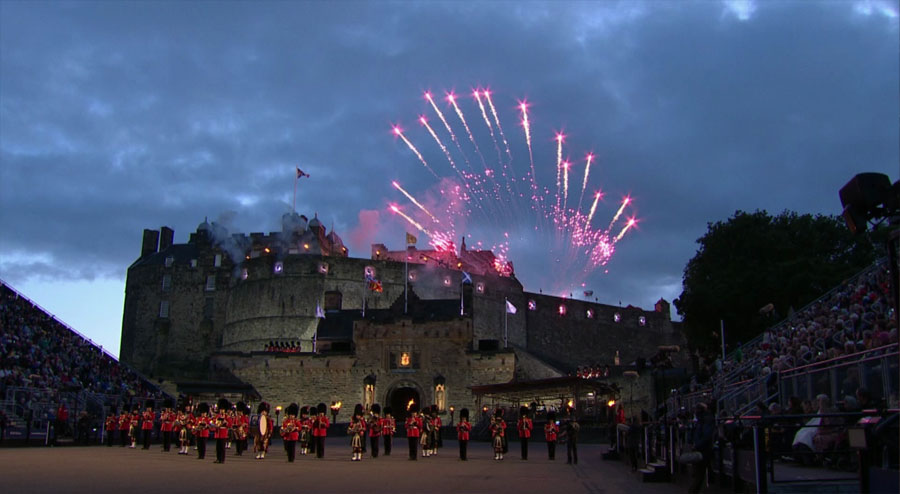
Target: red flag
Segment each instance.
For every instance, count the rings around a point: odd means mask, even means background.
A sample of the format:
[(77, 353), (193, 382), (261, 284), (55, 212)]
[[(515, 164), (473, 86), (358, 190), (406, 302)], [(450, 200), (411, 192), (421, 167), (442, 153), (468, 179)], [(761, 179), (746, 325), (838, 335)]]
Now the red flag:
[(310, 177), (310, 175), (304, 172), (298, 167), (296, 168), (297, 178)]

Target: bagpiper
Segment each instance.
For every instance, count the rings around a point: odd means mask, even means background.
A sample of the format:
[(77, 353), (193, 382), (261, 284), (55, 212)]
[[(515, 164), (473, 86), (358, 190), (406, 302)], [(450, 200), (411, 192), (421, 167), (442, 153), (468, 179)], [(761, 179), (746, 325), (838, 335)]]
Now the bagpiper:
[(307, 455), (309, 451), (309, 448), (312, 437), (312, 421), (309, 416), (309, 406), (303, 406), (300, 410), (299, 425), (300, 429), (299, 433), (300, 449), (300, 455)]
[(555, 460), (555, 453), (557, 441), (558, 440), (559, 428), (558, 422), (556, 422), (556, 411), (551, 411), (547, 413), (547, 422), (544, 427), (545, 437), (548, 449), (548, 456), (550, 460)]
[(492, 441), (494, 452), (494, 460), (502, 460), (504, 452), (504, 441), (506, 424), (503, 418), (503, 409), (497, 408), (491, 421), (490, 425), (490, 429), (492, 437)]
[(313, 436), (316, 442), (316, 458), (324, 458), (325, 440), (327, 436), (327, 432), (330, 422), (326, 415), (326, 405), (323, 403), (319, 403), (316, 408), (318, 413), (313, 421)]
[(129, 433), (130, 447), (131, 449), (135, 449), (136, 447), (138, 432), (140, 426), (141, 416), (140, 409), (139, 405), (134, 405), (131, 415), (129, 423), (130, 425), (128, 435)]
[(180, 448), (178, 454), (181, 455), (189, 455), (190, 437), (190, 432), (193, 426), (193, 416), (187, 410), (187, 405), (182, 405), (177, 414), (173, 429), (178, 439)]
[(413, 404), (409, 408), (409, 414), (405, 422), (405, 426), (408, 439), (409, 451), (409, 460), (417, 461), (417, 447), (421, 434), (423, 424), (417, 414), (419, 405)]
[(116, 410), (113, 406), (109, 411), (105, 421), (106, 441), (107, 446), (110, 447), (112, 446), (114, 437), (118, 430), (118, 418), (116, 412)]
[(198, 416), (194, 419), (193, 431), (196, 441), (196, 445), (198, 453), (198, 459), (205, 459), (206, 446), (210, 431), (209, 405), (205, 402), (199, 404), (197, 408)]
[(459, 450), (460, 460), (467, 461), (467, 447), (470, 437), (470, 433), (472, 426), (468, 419), (469, 419), (469, 411), (466, 407), (460, 410), (460, 419), (456, 426), (459, 445)]
[(519, 413), (519, 417), (517, 423), (517, 429), (521, 447), (521, 456), (522, 460), (528, 460), (528, 443), (532, 433), (533, 425), (532, 419), (530, 417), (528, 408), (524, 406), (520, 406)]
[(381, 431), (384, 447), (384, 455), (388, 457), (391, 453), (392, 447), (392, 439), (396, 431), (396, 422), (392, 415), (392, 409), (389, 405), (384, 408), (384, 416), (381, 420)]
[(366, 422), (364, 418), (362, 405), (358, 404), (355, 407), (348, 429), (348, 434), (351, 439), (352, 457), (351, 461), (361, 461), (363, 452), (363, 445), (366, 428)]
[(422, 456), (427, 457), (431, 456), (435, 445), (434, 438), (434, 424), (432, 414), (433, 409), (430, 407), (424, 407), (422, 411), (422, 434), (420, 438), (420, 443), (422, 447)]
[(382, 429), (381, 406), (373, 403), (367, 424), (368, 435), (370, 439), (371, 453), (372, 458), (377, 458), (379, 454), (379, 439), (382, 434)]
[(225, 462), (226, 450), (226, 444), (228, 440), (230, 427), (231, 426), (227, 412), (230, 408), (230, 402), (224, 398), (220, 398), (217, 404), (217, 408), (213, 423), (214, 427), (214, 433), (216, 441), (216, 458), (215, 463), (221, 464)]
[(261, 402), (258, 406), (257, 411), (259, 415), (257, 425), (254, 431), (254, 451), (256, 454), (256, 459), (264, 459), (267, 451), (270, 439), (274, 429), (274, 425), (269, 416), (269, 404), (265, 402)]
[(285, 418), (282, 422), (280, 433), (282, 437), (285, 450), (286, 450), (288, 462), (294, 462), (296, 450), (296, 443), (299, 438), (300, 426), (297, 416), (299, 407), (296, 403), (291, 403), (286, 409), (286, 414)]

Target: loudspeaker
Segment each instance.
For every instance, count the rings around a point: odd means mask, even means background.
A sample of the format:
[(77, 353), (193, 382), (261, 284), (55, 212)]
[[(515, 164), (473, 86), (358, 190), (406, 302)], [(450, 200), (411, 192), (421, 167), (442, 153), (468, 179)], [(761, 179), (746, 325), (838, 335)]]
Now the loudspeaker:
[(870, 213), (885, 200), (887, 193), (891, 188), (891, 182), (887, 175), (880, 173), (867, 172), (858, 174), (851, 179), (845, 186), (840, 189), (839, 194), (842, 205), (845, 209), (849, 207), (860, 212)]

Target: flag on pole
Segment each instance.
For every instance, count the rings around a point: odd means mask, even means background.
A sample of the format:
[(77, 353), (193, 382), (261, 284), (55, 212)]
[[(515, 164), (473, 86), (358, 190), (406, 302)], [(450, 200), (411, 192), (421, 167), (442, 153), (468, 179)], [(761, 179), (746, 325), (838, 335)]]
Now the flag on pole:
[(417, 238), (414, 236), (407, 232), (406, 235), (406, 241), (407, 245), (413, 245), (417, 243)]
[(593, 290), (588, 290), (583, 292), (585, 296), (587, 296), (589, 297), (593, 295)]
[(321, 307), (319, 303), (317, 302), (315, 315), (316, 313), (316, 318), (325, 318), (326, 316), (324, 311)]
[(512, 303), (507, 300), (506, 303), (506, 313), (512, 314), (516, 314), (517, 313), (517, 309)]
[(304, 172), (298, 167), (296, 167), (296, 178), (310, 177), (310, 175)]
[(464, 284), (466, 283), (471, 284), (474, 282), (473, 281), (470, 274), (464, 271), (462, 271), (462, 283)]

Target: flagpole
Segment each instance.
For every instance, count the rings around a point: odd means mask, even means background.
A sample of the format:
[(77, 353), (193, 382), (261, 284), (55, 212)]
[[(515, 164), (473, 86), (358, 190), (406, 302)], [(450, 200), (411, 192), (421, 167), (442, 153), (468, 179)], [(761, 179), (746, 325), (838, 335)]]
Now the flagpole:
[(722, 352), (722, 356), (723, 366), (726, 356), (726, 349), (724, 329), (724, 320), (720, 320), (720, 328), (721, 340)]
[(508, 348), (508, 316), (509, 312), (508, 305), (508, 298), (504, 298), (505, 303), (504, 304), (504, 349)]
[(408, 261), (409, 257), (408, 244), (407, 244), (405, 264), (405, 279), (404, 302), (404, 314), (407, 314), (408, 310), (408, 283), (409, 279), (408, 270)]
[(464, 311), (463, 292), (464, 286), (463, 280), (464, 282), (464, 277), (461, 277), (460, 288), (460, 316), (464, 316)]
[(295, 178), (293, 190), (293, 195), (292, 212), (296, 212), (296, 197), (297, 183), (299, 178), (299, 174), (295, 172)]

